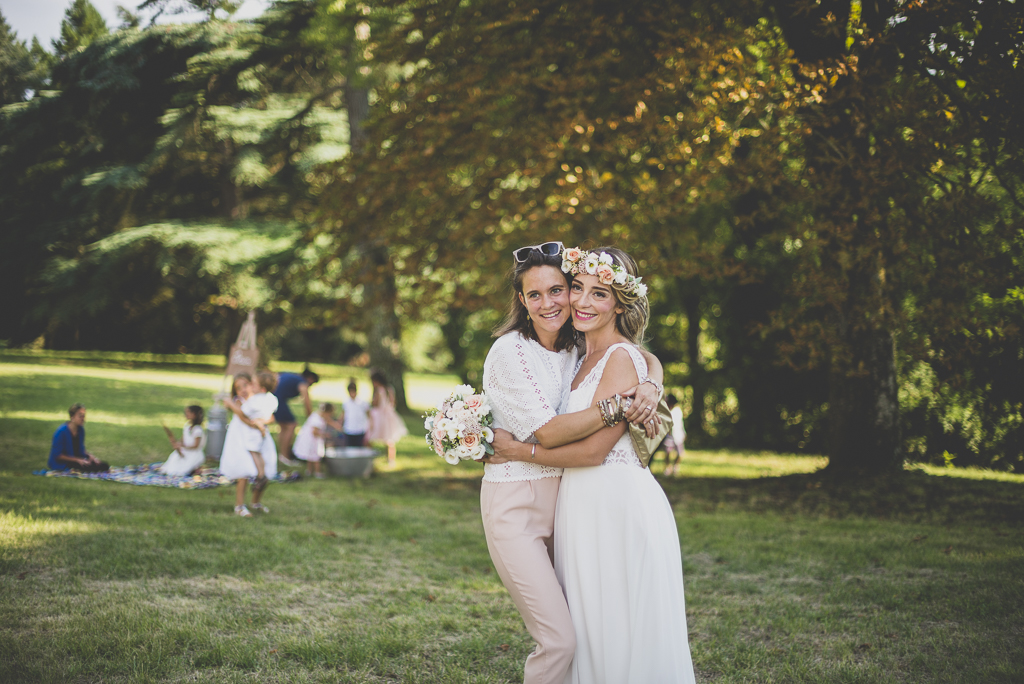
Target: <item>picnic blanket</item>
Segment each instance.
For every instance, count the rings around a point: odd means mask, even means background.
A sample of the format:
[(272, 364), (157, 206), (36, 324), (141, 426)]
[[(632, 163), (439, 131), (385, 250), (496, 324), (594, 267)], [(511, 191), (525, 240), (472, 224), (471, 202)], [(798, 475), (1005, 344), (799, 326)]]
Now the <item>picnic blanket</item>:
[[(187, 489), (203, 489), (232, 484), (233, 480), (224, 477), (217, 468), (202, 468), (196, 475), (168, 476), (158, 471), (163, 462), (156, 462), (147, 464), (111, 467), (108, 473), (85, 473), (74, 470), (53, 470), (45, 469), (33, 471), (33, 474), (49, 477), (67, 477), (81, 479), (104, 480), (136, 485), (168, 487)], [(288, 473), (279, 473), (270, 481), (281, 483), (297, 481), (300, 477), (298, 471)]]

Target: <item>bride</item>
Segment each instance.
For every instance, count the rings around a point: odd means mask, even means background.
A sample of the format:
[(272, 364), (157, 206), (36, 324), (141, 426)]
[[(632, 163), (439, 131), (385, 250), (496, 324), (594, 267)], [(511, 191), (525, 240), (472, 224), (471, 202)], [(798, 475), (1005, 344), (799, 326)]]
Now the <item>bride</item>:
[(618, 684), (624, 682), (693, 683), (694, 678), (687, 637), (681, 556), (674, 516), (665, 494), (649, 470), (642, 467), (625, 427), (619, 395), (647, 379), (647, 364), (639, 348), (649, 316), (646, 290), (632, 258), (617, 248), (604, 247), (590, 252), (578, 249), (564, 249), (562, 270), (575, 276), (569, 291), (573, 324), (585, 337), (586, 353), (562, 410), (569, 413), (597, 406), (609, 427), (603, 429), (608, 445), (615, 438), (613, 446), (582, 453), (577, 444), (553, 449), (518, 442), (508, 433), (497, 430), (494, 444), (498, 457), (564, 468), (558, 494), (554, 524), (555, 572), (567, 600), (577, 646), (567, 684)]

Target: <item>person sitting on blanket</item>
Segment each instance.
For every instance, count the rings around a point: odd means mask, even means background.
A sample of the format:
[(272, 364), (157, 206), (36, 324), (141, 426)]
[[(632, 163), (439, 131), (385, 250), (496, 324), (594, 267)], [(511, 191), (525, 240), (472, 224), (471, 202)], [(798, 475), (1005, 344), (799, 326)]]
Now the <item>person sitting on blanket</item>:
[(86, 451), (85, 446), (85, 434), (86, 408), (80, 403), (75, 403), (68, 409), (70, 420), (57, 429), (53, 437), (52, 445), (48, 460), (48, 468), (55, 470), (76, 470), (84, 472), (105, 472), (109, 471), (110, 466)]

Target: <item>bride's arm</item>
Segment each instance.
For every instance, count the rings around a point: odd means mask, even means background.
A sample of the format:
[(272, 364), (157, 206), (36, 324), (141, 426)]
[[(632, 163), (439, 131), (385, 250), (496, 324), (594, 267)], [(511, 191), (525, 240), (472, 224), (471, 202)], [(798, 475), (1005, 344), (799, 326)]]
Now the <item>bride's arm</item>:
[[(653, 428), (647, 428), (648, 437), (653, 437), (661, 423), (661, 419), (657, 414), (657, 406), (663, 394), (664, 370), (660, 360), (648, 351), (643, 349), (639, 349), (647, 362), (648, 370), (648, 378), (658, 383), (659, 389), (652, 384), (647, 382), (642, 383), (638, 388), (644, 388), (649, 394), (650, 402), (641, 401), (639, 396), (623, 414), (627, 422), (639, 424), (646, 418), (654, 418)], [(626, 391), (623, 396), (630, 396), (632, 391)], [(650, 411), (645, 410), (648, 406), (652, 407)]]
[[(511, 460), (528, 461), (555, 467), (579, 467), (600, 464), (614, 444), (625, 433), (626, 423), (622, 422), (610, 428), (604, 428), (601, 422), (602, 428), (583, 440), (549, 449), (542, 443), (537, 445), (513, 442), (504, 434), (496, 433), (494, 444), (496, 455)], [(636, 385), (638, 377), (628, 352), (620, 349), (613, 352), (606, 365), (600, 382), (595, 392), (595, 405), (579, 414), (592, 410), (600, 411), (596, 407), (596, 400), (610, 397)]]
[(492, 463), (502, 463), (508, 461), (524, 461), (554, 467), (585, 467), (599, 465), (625, 431), (625, 422), (610, 428), (603, 428), (585, 439), (551, 449), (538, 444), (516, 441), (512, 434), (504, 430), (496, 429), (493, 445), (496, 455), (485, 460)]
[(534, 432), (534, 436), (539, 444), (550, 449), (582, 440), (597, 432), (605, 426), (599, 409), (594, 406), (584, 410), (572, 413), (557, 415)]
[[(556, 416), (533, 433), (538, 443), (548, 449), (561, 446), (584, 439), (605, 427), (600, 411), (596, 405), (581, 411)], [(639, 425), (647, 418), (654, 417), (655, 423), (645, 427), (651, 437), (655, 433), (660, 422), (655, 410), (660, 399), (660, 389), (646, 382), (639, 385), (635, 384), (619, 394), (634, 397), (631, 406), (625, 413), (626, 420)], [(644, 350), (640, 350), (649, 364), (648, 376), (660, 384), (663, 378), (663, 367), (658, 358)], [(632, 363), (627, 360), (628, 366), (632, 369)], [(610, 369), (606, 367), (605, 378)], [(635, 369), (632, 374), (636, 378)], [(599, 385), (598, 392), (602, 391)], [(645, 411), (648, 406), (651, 410)]]

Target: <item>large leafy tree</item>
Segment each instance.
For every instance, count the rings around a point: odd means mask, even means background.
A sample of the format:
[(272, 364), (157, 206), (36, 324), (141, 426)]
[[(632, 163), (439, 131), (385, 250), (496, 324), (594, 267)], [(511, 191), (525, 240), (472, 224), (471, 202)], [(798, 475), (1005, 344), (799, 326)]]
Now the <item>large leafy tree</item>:
[[(903, 458), (898, 393), (898, 348), (910, 362), (924, 361), (953, 385), (966, 383), (985, 356), (1005, 354), (1022, 322), (1021, 312), (998, 304), (1020, 286), (1022, 146), (1024, 129), (1013, 115), (1012, 94), (1024, 86), (1017, 63), (1023, 43), (1021, 9), (1013, 2), (946, 2), (907, 4), (877, 0), (870, 2), (777, 2), (776, 7), (787, 41), (801, 65), (800, 78), (806, 84), (827, 73), (830, 81), (819, 102), (803, 107), (798, 114), (808, 128), (802, 147), (801, 191), (791, 186), (756, 200), (758, 207), (746, 217), (768, 243), (793, 251), (792, 282), (769, 327), (784, 332), (784, 356), (793, 363), (829, 369), (830, 468), (840, 471), (884, 471), (900, 467)], [(789, 204), (791, 225), (764, 227)]]
[[(119, 307), (137, 329), (109, 343), (149, 348), (170, 343), (172, 348), (211, 344), (219, 336), (188, 332), (203, 325), (219, 329), (217, 317), (243, 306), (265, 306), (272, 324), (285, 328), (294, 312), (316, 300), (322, 309), (331, 292), (296, 285), (304, 251), (294, 245), (301, 232), (292, 223), (312, 210), (319, 165), (345, 155), (347, 140), (340, 97), (332, 98), (318, 87), (311, 96), (305, 59), (293, 64), (294, 45), (285, 45), (290, 14), (276, 11), (261, 25), (216, 22), (121, 32), (97, 40), (59, 62), (53, 75), (62, 88), (6, 110), (0, 130), (0, 213), (11, 250), (4, 252), (3, 280), (13, 289), (29, 293), (6, 317), (0, 336), (18, 343), (45, 333), (54, 343), (75, 344), (110, 331)], [(278, 294), (267, 288), (243, 297), (232, 279), (242, 271), (213, 264), (202, 255), (232, 235), (225, 223), (246, 215), (263, 220), (268, 235), (291, 235), (291, 243), (266, 251), (259, 227), (249, 224), (235, 235), (237, 250), (264, 265), (258, 275), (292, 286)], [(182, 321), (180, 343), (158, 331), (160, 319)], [(198, 276), (197, 290), (182, 290), (189, 274)], [(201, 297), (209, 288), (219, 289), (222, 296)], [(171, 314), (165, 310), (175, 301), (181, 310)]]
[[(718, 155), (728, 153), (732, 143), (714, 130), (716, 113), (678, 102), (679, 88), (706, 80), (703, 68), (730, 70), (736, 59), (733, 49), (746, 29), (728, 21), (712, 43), (700, 40), (663, 55), (656, 39), (668, 23), (685, 22), (696, 33), (708, 23), (677, 6), (650, 10), (607, 6), (413, 3), (410, 20), (378, 44), (377, 57), (389, 62), (419, 65), (405, 82), (377, 91), (381, 104), (369, 123), (373, 145), (345, 169), (348, 174), (328, 192), (325, 206), (344, 221), (334, 234), (337, 249), (346, 254), (355, 247), (353, 226), (374, 224), (378, 241), (391, 249), (390, 268), (417, 279), (419, 302), (441, 297), (448, 305), (449, 338), (465, 342), (458, 321), (495, 302), (492, 293), (501, 290), (510, 247), (560, 236), (566, 243), (590, 238), (618, 242), (647, 228), (672, 236), (641, 258), (658, 260), (681, 243), (702, 250), (700, 237), (674, 231), (696, 207), (690, 192), (718, 192), (709, 186)], [(683, 145), (650, 146), (653, 131), (677, 144), (685, 123), (707, 128), (715, 136), (709, 145), (700, 140), (682, 154)], [(778, 85), (769, 65), (778, 56), (770, 53), (762, 65), (766, 78), (755, 90), (768, 91)], [(658, 178), (667, 164), (673, 177), (665, 184)], [(666, 193), (659, 202), (646, 202), (656, 189)], [(660, 96), (673, 100), (660, 112)]]
[[(728, 309), (726, 360), (742, 359), (753, 368), (786, 366), (828, 381), (831, 469), (841, 473), (891, 471), (902, 464), (896, 351), (947, 368), (947, 380), (966, 379), (971, 352), (990, 354), (1012, 339), (1021, 315), (1003, 302), (1014, 290), (1021, 238), (1016, 196), (1018, 125), (1009, 118), (1010, 84), (1019, 81), (1019, 11), (1013, 2), (987, 3), (984, 18), (972, 3), (645, 3), (627, 8), (613, 3), (532, 2), (402, 2), (410, 19), (376, 49), (382, 59), (417, 66), (407, 79), (380, 93), (383, 106), (368, 122), (372, 145), (350, 165), (326, 198), (343, 224), (331, 234), (342, 254), (354, 248), (352, 227), (369, 222), (392, 251), (389, 266), (471, 310), (480, 301), (433, 273), (453, 274), (479, 292), (496, 289), (510, 247), (557, 237), (567, 241), (616, 242), (635, 251), (644, 269), (687, 283), (704, 282), (710, 305)], [(751, 391), (738, 412), (756, 413), (755, 402), (778, 401), (781, 394)], [(821, 404), (824, 396), (812, 389), (795, 400)], [(985, 26), (993, 39), (978, 47)]]

